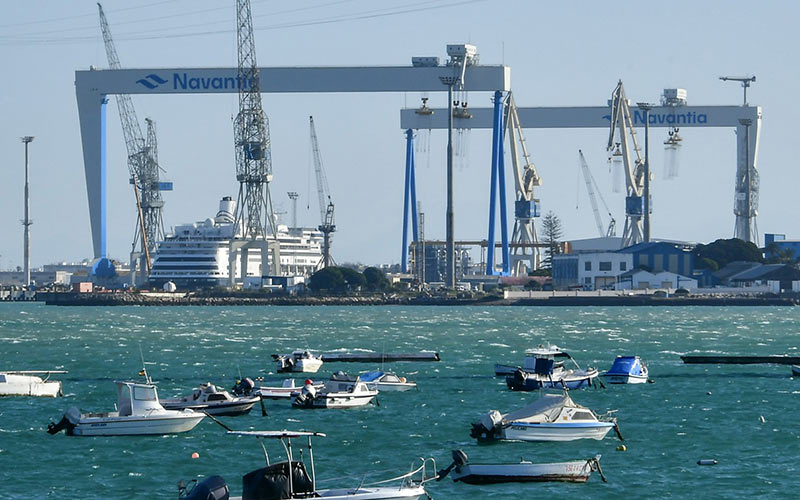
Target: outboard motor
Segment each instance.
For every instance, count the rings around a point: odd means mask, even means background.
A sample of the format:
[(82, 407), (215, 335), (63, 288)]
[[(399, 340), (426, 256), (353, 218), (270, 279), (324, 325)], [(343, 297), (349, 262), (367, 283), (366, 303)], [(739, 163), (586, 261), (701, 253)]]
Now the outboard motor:
[(453, 450), (452, 453), (453, 462), (449, 466), (442, 470), (438, 471), (437, 475), (436, 480), (439, 481), (445, 478), (454, 467), (458, 470), (458, 468), (463, 466), (468, 463), (468, 457), (466, 453), (459, 449), (457, 450)]
[(493, 410), (481, 417), (480, 422), (472, 424), (471, 437), (478, 439), (480, 441), (490, 441), (498, 438), (500, 429), (502, 422), (502, 414), (496, 410)]
[(311, 379), (307, 379), (303, 387), (298, 395), (295, 399), (295, 404), (302, 406), (310, 406), (312, 403), (316, 395), (316, 390)]
[(245, 377), (234, 385), (232, 389), (232, 393), (237, 396), (248, 396), (252, 392), (255, 387), (254, 381), (250, 377)]
[(64, 413), (62, 418), (58, 423), (50, 422), (48, 425), (47, 432), (52, 435), (56, 434), (62, 430), (65, 430), (67, 435), (73, 435), (73, 430), (79, 421), (80, 417), (80, 411), (77, 407), (72, 407)]
[(186, 487), (183, 481), (179, 481), (178, 485), (179, 495), (179, 499), (194, 500), (229, 500), (229, 489), (224, 479), (221, 476), (217, 475), (205, 479), (197, 484), (193, 479), (194, 486), (190, 488)]

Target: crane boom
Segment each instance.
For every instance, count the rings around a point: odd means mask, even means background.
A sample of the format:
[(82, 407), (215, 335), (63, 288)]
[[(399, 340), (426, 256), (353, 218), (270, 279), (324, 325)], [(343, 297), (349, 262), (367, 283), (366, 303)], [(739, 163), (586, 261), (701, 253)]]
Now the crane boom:
[(310, 135), (317, 186), (321, 223), (317, 229), (323, 233), (323, 255), (318, 267), (322, 268), (327, 267), (333, 264), (333, 260), (330, 253), (331, 239), (331, 233), (335, 232), (336, 228), (334, 218), (334, 205), (330, 196), (326, 177), (323, 168), (313, 116), (309, 116), (310, 130)]
[[(600, 191), (597, 183), (589, 168), (581, 149), (579, 150), (580, 164), (587, 189), (592, 206), (597, 227), (600, 237), (606, 236), (607, 237), (615, 236), (616, 232), (615, 228), (616, 222), (607, 204)], [(601, 217), (595, 193), (599, 196), (610, 219), (609, 227), (604, 230), (604, 226)]]

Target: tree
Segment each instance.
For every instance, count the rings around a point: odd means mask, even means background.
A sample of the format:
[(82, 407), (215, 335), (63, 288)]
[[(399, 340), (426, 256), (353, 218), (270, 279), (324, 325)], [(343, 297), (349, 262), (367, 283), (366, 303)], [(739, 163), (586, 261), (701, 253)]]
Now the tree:
[(368, 267), (363, 271), (363, 275), (366, 281), (367, 288), (371, 290), (385, 290), (390, 284), (383, 271), (375, 267)]
[(334, 291), (343, 290), (346, 286), (346, 281), (340, 269), (336, 267), (326, 267), (314, 273), (309, 280), (309, 288), (315, 292), (326, 291)]
[(695, 259), (696, 267), (701, 268), (714, 269), (709, 260), (717, 264), (718, 269), (723, 268), (730, 263), (736, 261), (759, 262), (763, 262), (762, 252), (753, 242), (746, 242), (737, 238), (719, 239), (706, 245), (698, 245), (693, 252)]
[(340, 271), (347, 286), (349, 289), (353, 290), (366, 285), (366, 280), (363, 274), (354, 269), (342, 267), (336, 268)]
[(543, 268), (552, 269), (553, 263), (553, 256), (561, 253), (560, 239), (562, 238), (563, 232), (560, 219), (550, 210), (542, 219), (542, 241), (548, 246), (545, 250), (545, 257), (542, 263)]

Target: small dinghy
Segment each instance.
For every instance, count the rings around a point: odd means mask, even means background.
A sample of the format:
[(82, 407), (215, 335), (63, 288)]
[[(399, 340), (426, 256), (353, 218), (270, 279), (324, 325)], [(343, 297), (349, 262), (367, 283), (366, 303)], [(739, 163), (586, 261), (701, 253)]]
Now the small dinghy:
[(315, 373), (319, 370), (323, 363), (321, 357), (317, 356), (306, 350), (298, 350), (288, 354), (281, 355), (277, 354), (271, 355), (278, 364), (277, 372), (296, 372)]
[(648, 379), (648, 369), (638, 356), (617, 356), (609, 370), (602, 375), (606, 381), (612, 384), (639, 384), (646, 383)]
[[(52, 397), (62, 396), (62, 383), (59, 381), (49, 381), (50, 374), (62, 374), (68, 372), (60, 370), (41, 371), (37, 370), (29, 371), (0, 371), (0, 396), (29, 396)], [(38, 375), (45, 375), (44, 379)]]
[[(302, 387), (296, 385), (295, 379), (284, 379), (281, 386), (265, 386), (255, 387), (254, 392), (263, 398), (268, 399), (289, 399), (298, 395), (302, 389)], [(320, 383), (312, 384), (316, 391), (321, 390), (324, 384)], [(307, 384), (311, 379), (306, 379)]]
[(792, 365), (791, 370), (792, 368), (792, 375), (795, 377), (800, 377), (800, 366), (796, 365)]
[(514, 482), (546, 482), (553, 481), (582, 483), (588, 481), (592, 472), (598, 471), (603, 482), (607, 482), (599, 463), (600, 455), (589, 459), (564, 462), (535, 464), (524, 460), (515, 464), (470, 464), (467, 455), (461, 450), (452, 450), (453, 463), (438, 473), (437, 480), (442, 480), (449, 474), (455, 482), (463, 482), (469, 484), (490, 484)]
[[(511, 375), (505, 378), (509, 389), (517, 391), (532, 391), (544, 388), (561, 388), (576, 389), (591, 386), (594, 380), (598, 375), (598, 370), (594, 368), (581, 369), (577, 362), (567, 353), (556, 346), (541, 347), (527, 351), (522, 367), (515, 368)], [(570, 359), (575, 365), (576, 369), (566, 369), (563, 362), (557, 359), (563, 357)], [(497, 374), (506, 371), (503, 365), (496, 365), (495, 370)]]
[[(410, 471), (395, 478), (369, 483), (362, 478), (360, 483), (352, 487), (325, 489), (317, 489), (317, 475), (311, 441), (312, 437), (325, 437), (324, 433), (284, 431), (228, 431), (228, 435), (258, 438), (266, 463), (264, 467), (252, 471), (242, 476), (242, 497), (231, 497), (228, 486), (222, 476), (212, 476), (200, 482), (192, 481), (192, 486), (188, 486), (183, 480), (178, 483), (179, 498), (186, 500), (236, 500), (264, 500), (320, 498), (330, 500), (416, 500), (427, 496), (425, 484), (436, 477), (426, 477), (426, 466), (433, 463), (432, 459), (424, 460)], [(270, 456), (263, 442), (269, 440), (279, 440), (287, 461), (270, 462)], [(303, 448), (292, 444), (292, 440), (307, 438), (307, 456), (309, 460), (309, 467), (303, 462)]]
[(405, 377), (400, 377), (393, 373), (388, 373), (381, 371), (372, 371), (360, 375), (361, 380), (367, 383), (368, 387), (382, 392), (392, 392), (407, 391), (417, 387), (416, 382), (407, 381)]
[(570, 441), (580, 439), (589, 439), (602, 440), (613, 427), (621, 441), (622, 437), (615, 418), (607, 417), (601, 420), (592, 410), (574, 402), (566, 391), (561, 395), (545, 393), (538, 399), (521, 409), (504, 414), (493, 410), (483, 416), (478, 423), (472, 423), (471, 436), (481, 442), (499, 440), (540, 441)]
[(358, 377), (352, 377), (340, 371), (332, 375), (329, 381), (326, 381), (322, 389), (317, 391), (309, 379), (292, 403), (295, 408), (346, 408), (363, 406), (371, 402), (377, 396), (378, 391), (370, 388)]
[(209, 415), (222, 416), (237, 416), (249, 413), (254, 405), (260, 401), (259, 395), (245, 396), (234, 396), (223, 390), (219, 390), (212, 384), (208, 382), (193, 390), (191, 395), (181, 398), (161, 399), (162, 406), (168, 410), (174, 410), (191, 409), (197, 411), (202, 411)]

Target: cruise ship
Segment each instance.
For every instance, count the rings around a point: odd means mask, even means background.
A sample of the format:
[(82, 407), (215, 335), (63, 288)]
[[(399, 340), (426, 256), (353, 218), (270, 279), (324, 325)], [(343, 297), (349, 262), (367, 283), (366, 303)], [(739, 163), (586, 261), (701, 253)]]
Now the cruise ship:
[[(220, 201), (219, 210), (215, 217), (204, 221), (176, 226), (158, 245), (149, 277), (151, 286), (160, 287), (171, 281), (180, 289), (191, 289), (230, 285), (228, 268), (230, 243), (237, 233), (234, 223), (235, 201), (230, 197), (225, 197)], [(309, 276), (317, 269), (322, 259), (323, 232), (310, 228), (292, 228), (281, 224), (277, 225), (277, 238), (280, 244), (281, 271), (284, 276)], [(249, 251), (248, 255), (247, 272), (245, 282), (260, 282), (262, 275), (261, 256), (259, 251)], [(236, 275), (240, 276), (240, 258), (236, 257)]]

